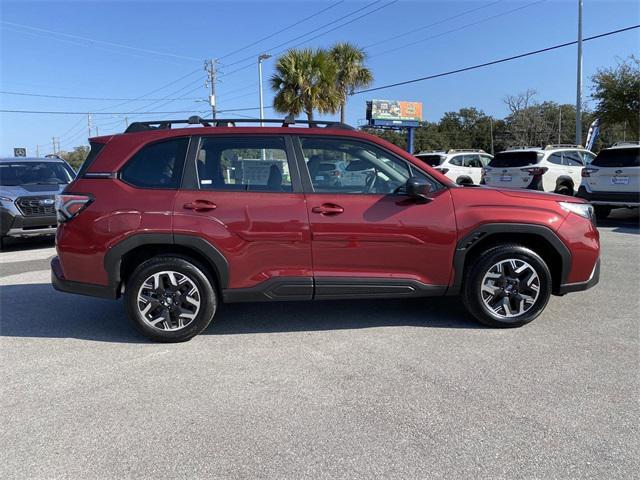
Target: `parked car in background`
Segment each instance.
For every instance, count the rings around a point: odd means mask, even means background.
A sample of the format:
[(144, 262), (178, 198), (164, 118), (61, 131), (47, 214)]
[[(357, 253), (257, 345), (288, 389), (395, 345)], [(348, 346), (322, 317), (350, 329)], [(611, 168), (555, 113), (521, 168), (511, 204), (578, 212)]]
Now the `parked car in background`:
[(310, 172), (314, 180), (320, 184), (329, 186), (332, 185), (340, 185), (343, 172), (337, 162), (323, 160), (319, 155), (312, 155), (308, 162)]
[(55, 195), (61, 192), (75, 177), (75, 173), (71, 166), (59, 157), (42, 158), (17, 158), (0, 158), (0, 247), (5, 237), (29, 237), (55, 234), (56, 226)]
[(482, 177), (482, 169), (489, 163), (493, 156), (480, 149), (453, 149), (446, 152), (442, 151), (423, 151), (415, 155), (419, 159), (444, 174), (453, 181), (460, 185), (471, 184), (480, 184)]
[(613, 208), (625, 207), (629, 208), (640, 207), (640, 142), (620, 142), (615, 144), (610, 148), (602, 149), (590, 165), (582, 169), (582, 181), (576, 196), (583, 198), (593, 204), (597, 217), (606, 218)]
[(578, 145), (556, 144), (548, 145), (544, 148), (532, 147), (521, 147), (513, 148), (497, 153), (485, 168), (483, 174), (483, 183), (490, 186), (501, 187), (530, 189), (573, 196), (581, 182), (581, 174), (582, 168), (593, 160), (595, 154)]
[[(581, 199), (506, 189), (464, 188), (396, 146), (343, 124), (315, 121), (311, 128), (288, 128), (294, 120), (261, 120), (265, 123), (281, 122), (282, 128), (240, 127), (216, 127), (198, 117), (180, 121), (144, 122), (130, 125), (128, 132), (91, 139), (91, 152), (77, 178), (56, 200), (60, 222), (55, 239), (58, 256), (52, 260), (52, 284), (58, 290), (115, 299), (122, 296), (130, 319), (145, 336), (163, 342), (186, 341), (205, 329), (222, 303), (254, 301), (401, 298), (460, 295), (469, 312), (482, 323), (498, 327), (517, 327), (532, 321), (545, 309), (551, 294), (561, 295), (594, 287), (599, 278), (599, 234), (593, 222), (593, 207)], [(291, 176), (273, 175), (256, 182), (232, 176), (228, 160), (248, 150), (265, 150), (265, 158), (284, 158)], [(315, 162), (331, 159), (345, 159), (347, 172), (358, 172), (351, 186), (328, 182), (315, 169)], [(199, 128), (168, 128), (173, 124), (203, 125)]]

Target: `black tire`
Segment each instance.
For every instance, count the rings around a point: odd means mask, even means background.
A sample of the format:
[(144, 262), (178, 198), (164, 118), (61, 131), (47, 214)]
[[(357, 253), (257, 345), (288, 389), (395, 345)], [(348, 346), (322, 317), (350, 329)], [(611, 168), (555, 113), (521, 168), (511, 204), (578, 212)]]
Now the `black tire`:
[[(505, 328), (522, 326), (534, 320), (545, 308), (550, 297), (552, 286), (551, 274), (547, 265), (539, 255), (530, 249), (516, 244), (503, 244), (489, 249), (483, 253), (469, 265), (465, 273), (462, 294), (463, 301), (468, 311), (481, 323), (489, 326)], [(498, 314), (490, 309), (483, 298), (482, 284), (485, 276), (499, 262), (511, 259), (527, 263), (537, 274), (536, 286), (538, 287), (537, 298), (522, 314), (510, 317), (503, 316), (509, 313), (504, 310), (504, 315)], [(511, 289), (506, 296), (503, 292), (493, 297), (496, 301), (506, 297), (518, 305), (520, 297), (520, 286), (516, 286), (515, 292)], [(524, 274), (531, 271), (527, 269)]]
[(466, 177), (462, 176), (464, 177), (459, 177), (456, 179), (456, 183), (459, 185), (473, 185), (474, 183), (472, 179), (468, 177)]
[(610, 214), (612, 210), (612, 207), (604, 205), (595, 205), (594, 207), (594, 211), (597, 219), (603, 220), (607, 218)]
[[(190, 259), (175, 256), (161, 255), (152, 258), (144, 262), (137, 267), (126, 283), (124, 299), (126, 311), (129, 318), (140, 332), (146, 337), (155, 341), (170, 343), (187, 341), (203, 331), (210, 323), (216, 311), (217, 305), (217, 297), (213, 279), (207, 274), (205, 269)], [(145, 318), (139, 307), (138, 295), (144, 282), (154, 274), (167, 271), (174, 272), (186, 277), (197, 289), (197, 297), (199, 304), (195, 317), (183, 327), (175, 330), (164, 329), (150, 325), (149, 320)], [(162, 310), (162, 315), (171, 313), (170, 324), (176, 314), (171, 308), (179, 308), (175, 303), (165, 308), (161, 303), (156, 301), (158, 311)], [(174, 296), (187, 295), (183, 292), (178, 294), (178, 287), (169, 284), (166, 290), (168, 297), (175, 287)]]
[(556, 187), (555, 193), (562, 195), (570, 196), (574, 196), (574, 192), (572, 188), (568, 185), (563, 184)]

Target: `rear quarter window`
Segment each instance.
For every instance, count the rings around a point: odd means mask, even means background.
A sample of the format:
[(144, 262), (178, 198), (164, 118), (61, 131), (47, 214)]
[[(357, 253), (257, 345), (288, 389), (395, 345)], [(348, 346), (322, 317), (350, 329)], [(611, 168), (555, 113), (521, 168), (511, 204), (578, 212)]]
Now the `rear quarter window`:
[(489, 167), (504, 168), (519, 167), (523, 167), (537, 164), (539, 160), (538, 153), (534, 151), (523, 151), (521, 152), (503, 152), (497, 153), (493, 159), (488, 164)]
[(417, 158), (422, 161), (428, 165), (432, 167), (435, 167), (441, 164), (444, 159), (444, 157), (439, 155), (416, 155)]
[(609, 167), (613, 168), (632, 167), (640, 167), (640, 148), (616, 149), (604, 150), (599, 153), (590, 165), (597, 167)]
[(181, 182), (185, 159), (189, 141), (189, 137), (184, 137), (157, 142), (146, 145), (132, 157), (122, 169), (120, 175), (122, 180), (131, 185), (142, 188), (173, 189), (178, 189)]

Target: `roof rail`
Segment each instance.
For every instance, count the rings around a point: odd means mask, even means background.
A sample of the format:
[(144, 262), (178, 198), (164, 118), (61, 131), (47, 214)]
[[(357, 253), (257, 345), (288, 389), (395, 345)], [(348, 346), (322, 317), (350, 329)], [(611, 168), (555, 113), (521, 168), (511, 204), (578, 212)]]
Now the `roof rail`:
[(457, 153), (466, 152), (483, 153), (487, 153), (482, 149), (451, 149), (447, 152), (450, 153)]
[(171, 129), (173, 125), (201, 125), (205, 127), (234, 127), (239, 123), (247, 123), (278, 124), (282, 127), (288, 127), (291, 125), (308, 125), (311, 129), (322, 125), (326, 128), (352, 130), (356, 130), (351, 126), (344, 123), (333, 121), (315, 120), (311, 121), (305, 120), (296, 120), (291, 114), (283, 119), (236, 118), (222, 119), (204, 119), (196, 115), (194, 115), (185, 120), (158, 120), (152, 121), (134, 122), (129, 125), (124, 133), (129, 133), (159, 129)]
[(416, 155), (425, 154), (440, 154), (444, 155), (447, 153), (442, 150), (423, 150), (416, 153)]
[(578, 148), (582, 149), (585, 148), (581, 145), (573, 144), (550, 144), (546, 145), (545, 150), (555, 149), (558, 148)]
[(627, 145), (632, 146), (636, 146), (640, 145), (640, 141), (618, 141), (620, 142), (616, 142), (611, 146), (614, 147), (623, 146)]

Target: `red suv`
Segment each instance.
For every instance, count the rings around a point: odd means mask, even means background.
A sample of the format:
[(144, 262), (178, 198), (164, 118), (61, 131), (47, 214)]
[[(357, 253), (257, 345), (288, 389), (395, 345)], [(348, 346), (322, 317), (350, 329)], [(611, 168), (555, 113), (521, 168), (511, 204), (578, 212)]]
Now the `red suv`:
[[(298, 128), (290, 118), (273, 127), (242, 127), (229, 120), (204, 120), (194, 116), (188, 120), (134, 123), (123, 134), (91, 138), (91, 152), (76, 178), (57, 199), (59, 223), (56, 240), (58, 256), (52, 260), (52, 283), (57, 290), (115, 299), (123, 295), (129, 317), (143, 334), (157, 341), (186, 341), (205, 329), (221, 303), (257, 301), (372, 298), (401, 298), (460, 295), (471, 314), (484, 324), (500, 327), (522, 326), (541, 314), (551, 294), (560, 295), (593, 287), (599, 279), (599, 234), (593, 222), (593, 208), (583, 200), (539, 192), (456, 185), (443, 175), (392, 144), (342, 124), (316, 121), (307, 128)], [(349, 182), (327, 182), (319, 170), (324, 163), (334, 165)]]

